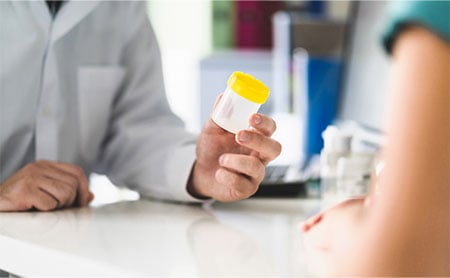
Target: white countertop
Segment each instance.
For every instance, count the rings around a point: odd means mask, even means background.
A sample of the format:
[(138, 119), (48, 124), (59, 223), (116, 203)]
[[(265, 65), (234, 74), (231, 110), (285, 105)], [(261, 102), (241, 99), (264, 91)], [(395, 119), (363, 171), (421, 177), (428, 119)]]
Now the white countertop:
[(319, 200), (297, 199), (251, 199), (235, 203), (215, 203), (209, 206), (187, 205), (145, 200), (121, 202), (79, 209), (70, 209), (52, 212), (0, 213), (0, 269), (22, 276), (31, 277), (66, 277), (119, 276), (123, 277), (142, 276), (208, 277), (265, 276), (305, 276), (307, 270), (301, 234), (297, 225), (319, 207)]

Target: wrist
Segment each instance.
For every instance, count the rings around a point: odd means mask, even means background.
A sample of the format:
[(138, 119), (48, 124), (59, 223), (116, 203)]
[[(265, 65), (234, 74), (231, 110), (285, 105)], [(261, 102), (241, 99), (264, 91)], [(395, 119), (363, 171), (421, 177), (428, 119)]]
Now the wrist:
[(199, 176), (198, 172), (199, 172), (198, 166), (196, 162), (194, 162), (187, 184), (186, 188), (188, 193), (193, 197), (199, 199), (205, 200), (210, 198), (206, 193), (202, 193), (199, 189), (200, 185)]

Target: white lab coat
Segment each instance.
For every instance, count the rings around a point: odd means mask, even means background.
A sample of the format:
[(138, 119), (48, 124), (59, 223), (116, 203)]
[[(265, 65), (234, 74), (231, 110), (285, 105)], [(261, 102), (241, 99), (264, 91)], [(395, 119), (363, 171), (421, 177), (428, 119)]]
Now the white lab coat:
[(145, 2), (70, 1), (64, 4), (53, 21), (45, 2), (1, 1), (0, 9), (0, 183), (31, 160), (46, 159), (71, 163), (82, 166), (87, 173), (96, 172), (108, 175), (114, 183), (138, 190), (141, 194), (158, 198), (186, 201), (196, 201), (186, 191), (186, 183), (195, 159), (195, 137), (185, 132), (182, 121), (171, 112), (165, 95), (159, 48), (145, 12)]

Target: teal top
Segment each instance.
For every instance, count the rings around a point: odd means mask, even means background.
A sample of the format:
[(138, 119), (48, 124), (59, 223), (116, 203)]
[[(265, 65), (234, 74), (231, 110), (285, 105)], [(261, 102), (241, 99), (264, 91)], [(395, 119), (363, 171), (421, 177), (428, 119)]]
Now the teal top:
[(450, 1), (392, 1), (389, 7), (387, 15), (387, 24), (383, 38), (383, 42), (385, 49), (390, 53), (396, 38), (405, 26), (414, 25), (418, 25), (426, 28), (449, 43), (450, 41)]

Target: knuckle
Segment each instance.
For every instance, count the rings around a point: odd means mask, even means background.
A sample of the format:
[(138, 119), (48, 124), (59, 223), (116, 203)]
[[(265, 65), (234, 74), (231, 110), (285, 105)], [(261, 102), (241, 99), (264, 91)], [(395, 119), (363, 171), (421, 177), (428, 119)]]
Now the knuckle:
[(58, 202), (54, 201), (50, 201), (41, 209), (44, 211), (48, 211), (55, 210), (58, 206)]
[(71, 190), (75, 190), (73, 189), (78, 187), (78, 181), (75, 177), (71, 176), (68, 176), (68, 180), (67, 182), (69, 186), (68, 186)]
[(234, 188), (230, 190), (230, 199), (235, 201), (240, 200), (246, 197), (244, 193), (240, 190), (236, 188)]
[(276, 140), (275, 145), (275, 149), (274, 147), (275, 151), (275, 155), (276, 157), (280, 155), (282, 151), (282, 145), (278, 142)]
[(84, 177), (84, 172), (82, 168), (78, 166), (74, 166), (75, 172), (78, 178), (79, 177)]
[(37, 161), (33, 164), (39, 165), (43, 165), (48, 163), (48, 161), (43, 160), (39, 160)]
[(248, 157), (250, 158), (246, 163), (247, 170), (248, 172), (247, 174), (252, 177), (254, 177), (259, 176), (264, 174), (264, 171), (265, 167), (260, 158), (258, 158), (253, 156)]
[(262, 166), (258, 168), (256, 179), (258, 181), (262, 181), (263, 177), (264, 179), (265, 173), (265, 167), (264, 165), (260, 165)]
[(66, 199), (67, 198), (72, 198), (70, 197), (76, 194), (76, 187), (70, 186), (65, 184), (61, 186), (60, 186), (63, 193)]
[(20, 183), (19, 186), (22, 190), (26, 190), (25, 189), (30, 187), (34, 185), (34, 184), (37, 179), (37, 178), (36, 174), (30, 173), (24, 177), (23, 182)]
[(231, 189), (233, 193), (236, 198), (237, 199), (241, 199), (247, 197), (249, 192), (247, 186), (243, 186), (243, 184), (239, 181), (238, 183), (237, 181)]
[(77, 190), (76, 187), (71, 186), (67, 186), (67, 189), (66, 189), (69, 195), (69, 196), (73, 196), (76, 195)]
[(34, 163), (37, 169), (38, 168), (47, 167), (51, 166), (51, 161), (47, 160), (39, 160)]
[(258, 185), (256, 184), (251, 184), (253, 185), (249, 187), (248, 197), (249, 196), (251, 196), (255, 194), (258, 189)]
[(252, 157), (249, 164), (250, 168), (251, 171), (255, 173), (260, 173), (263, 169), (260, 168), (264, 168), (261, 163), (259, 159), (255, 157)]
[(238, 187), (235, 187), (230, 190), (230, 195), (233, 201), (234, 199), (235, 201), (245, 199), (256, 193), (258, 187), (256, 184), (250, 183), (244, 185), (246, 186), (242, 185)]
[(275, 120), (271, 119), (272, 125), (272, 129), (274, 132), (277, 128), (277, 124)]
[(33, 172), (35, 171), (37, 167), (36, 163), (29, 163), (25, 165), (24, 170), (28, 172)]
[(266, 173), (266, 167), (263, 167), (261, 174), (261, 178), (260, 176), (261, 180), (261, 182), (264, 177), (265, 177)]

